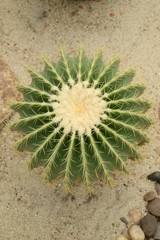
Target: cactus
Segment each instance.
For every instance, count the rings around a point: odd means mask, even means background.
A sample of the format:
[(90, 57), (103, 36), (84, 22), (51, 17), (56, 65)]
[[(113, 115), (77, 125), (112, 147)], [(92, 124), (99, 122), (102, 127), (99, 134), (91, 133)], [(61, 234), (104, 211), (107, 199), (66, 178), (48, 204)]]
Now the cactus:
[(129, 70), (122, 73), (118, 73), (120, 59), (115, 59), (106, 65), (103, 61), (101, 52), (95, 54), (93, 59), (88, 58), (81, 48), (76, 57), (71, 57), (62, 50), (60, 52), (60, 60), (56, 63), (51, 62), (48, 58), (44, 58), (45, 66), (43, 72), (38, 72), (32, 69), (28, 69), (33, 82), (27, 86), (18, 86), (18, 90), (23, 94), (23, 101), (15, 103), (10, 107), (20, 114), (19, 120), (12, 124), (11, 129), (23, 133), (23, 138), (17, 144), (17, 148), (21, 151), (25, 150), (33, 152), (28, 164), (30, 169), (40, 166), (45, 166), (45, 178), (50, 181), (59, 176), (63, 176), (64, 185), (69, 192), (73, 184), (76, 179), (84, 179), (88, 191), (92, 191), (94, 179), (98, 177), (104, 178), (109, 184), (112, 179), (112, 171), (115, 169), (120, 169), (127, 172), (126, 162), (127, 158), (138, 159), (141, 157), (137, 150), (137, 145), (148, 142), (147, 136), (143, 133), (143, 129), (147, 128), (152, 122), (143, 114), (151, 107), (149, 102), (139, 98), (145, 88), (138, 84), (131, 84), (133, 78), (135, 74), (134, 70)]

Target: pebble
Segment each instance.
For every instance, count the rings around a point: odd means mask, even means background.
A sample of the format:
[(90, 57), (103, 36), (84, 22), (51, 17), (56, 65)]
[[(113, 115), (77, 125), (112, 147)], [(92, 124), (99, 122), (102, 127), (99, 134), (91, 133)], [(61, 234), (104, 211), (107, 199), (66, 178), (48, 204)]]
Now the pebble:
[(152, 181), (157, 181), (155, 182), (160, 183), (160, 172), (158, 171), (156, 171), (146, 177), (148, 178), (148, 179)]
[(120, 219), (124, 224), (125, 222), (126, 227), (128, 224), (128, 222), (125, 217), (121, 217)]
[(147, 208), (151, 214), (153, 214), (155, 216), (160, 217), (160, 199), (156, 198), (155, 199), (149, 202), (148, 201)]
[(154, 239), (159, 240), (160, 240), (160, 221), (157, 226), (157, 230), (154, 236)]
[(158, 195), (160, 195), (160, 184), (156, 182), (155, 185), (155, 189)]
[(156, 217), (150, 214), (147, 214), (146, 217), (145, 215), (141, 221), (141, 227), (144, 232), (146, 237), (153, 237), (157, 229), (157, 221)]
[(129, 239), (122, 235), (119, 236), (118, 236), (114, 239), (117, 240), (127, 240)]
[(128, 228), (128, 233), (131, 239), (132, 240), (144, 240), (145, 238), (145, 237), (144, 233), (140, 227), (141, 226), (135, 225), (131, 225), (129, 229)]
[(142, 211), (139, 209), (135, 207), (136, 208), (133, 208), (128, 211), (128, 215), (130, 220), (130, 223), (135, 224), (139, 224), (143, 216)]
[(149, 201), (153, 201), (151, 200), (155, 199), (156, 195), (154, 191), (150, 191), (146, 193), (143, 198), (145, 202), (146, 200), (148, 202)]

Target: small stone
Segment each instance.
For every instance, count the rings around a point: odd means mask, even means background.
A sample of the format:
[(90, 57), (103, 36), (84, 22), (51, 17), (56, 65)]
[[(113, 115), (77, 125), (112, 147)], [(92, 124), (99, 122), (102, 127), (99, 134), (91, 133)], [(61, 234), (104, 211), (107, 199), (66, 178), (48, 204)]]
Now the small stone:
[(114, 17), (115, 15), (115, 13), (114, 12), (110, 12), (109, 15), (110, 17)]
[(130, 223), (135, 224), (139, 224), (143, 216), (142, 211), (139, 209), (135, 207), (133, 208), (128, 211), (128, 215), (130, 220)]
[(157, 181), (155, 182), (160, 183), (160, 172), (158, 171), (153, 172), (152, 174), (148, 175), (148, 177), (147, 178), (152, 181)]
[(155, 185), (155, 189), (158, 195), (160, 195), (160, 184), (156, 182)]
[(160, 221), (157, 226), (157, 228), (156, 232), (154, 236), (154, 239), (159, 240), (160, 240)]
[(122, 235), (119, 236), (118, 236), (114, 239), (117, 240), (127, 240), (129, 239)]
[(126, 224), (124, 225), (128, 225), (128, 222), (125, 217), (121, 217), (120, 220), (124, 223)]
[(141, 221), (141, 227), (144, 232), (146, 237), (153, 237), (157, 229), (157, 221), (156, 217), (150, 214), (147, 214), (146, 217), (145, 215)]
[(145, 237), (144, 233), (140, 227), (141, 226), (135, 225), (131, 225), (129, 229), (128, 228), (128, 233), (131, 239), (134, 240), (144, 240), (145, 238)]
[(154, 198), (155, 200), (156, 195), (154, 191), (150, 191), (146, 193), (143, 198), (145, 202), (146, 200), (148, 202), (153, 200)]
[(156, 198), (155, 199), (149, 202), (148, 201), (147, 208), (151, 214), (152, 214), (157, 217), (160, 217), (160, 199)]

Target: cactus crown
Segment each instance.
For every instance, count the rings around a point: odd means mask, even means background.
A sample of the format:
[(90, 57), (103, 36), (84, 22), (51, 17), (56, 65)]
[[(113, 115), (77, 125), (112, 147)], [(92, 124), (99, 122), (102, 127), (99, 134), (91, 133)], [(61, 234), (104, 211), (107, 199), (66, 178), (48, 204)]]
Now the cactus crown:
[(28, 86), (19, 86), (18, 89), (23, 95), (24, 101), (13, 104), (12, 108), (20, 114), (20, 119), (12, 125), (11, 129), (22, 132), (24, 136), (17, 144), (18, 150), (27, 150), (33, 153), (29, 161), (29, 168), (33, 168), (41, 165), (45, 167), (45, 177), (50, 181), (59, 175), (64, 177), (64, 185), (69, 191), (73, 183), (76, 178), (83, 178), (86, 184), (88, 191), (92, 191), (93, 179), (98, 176), (102, 177), (110, 182), (112, 171), (117, 168), (122, 170), (127, 171), (126, 162), (127, 158), (140, 158), (136, 145), (148, 141), (147, 136), (141, 131), (152, 123), (143, 114), (150, 108), (150, 104), (145, 100), (138, 98), (144, 92), (144, 87), (138, 84), (130, 84), (135, 74), (134, 70), (129, 70), (122, 73), (118, 73), (119, 59), (115, 59), (106, 66), (103, 62), (101, 53), (96, 54), (94, 58), (90, 59), (85, 55), (84, 51), (80, 49), (77, 57), (71, 57), (61, 50), (61, 55), (60, 59), (56, 64), (44, 58), (45, 67), (42, 73), (38, 72), (32, 69), (28, 69), (33, 82)]

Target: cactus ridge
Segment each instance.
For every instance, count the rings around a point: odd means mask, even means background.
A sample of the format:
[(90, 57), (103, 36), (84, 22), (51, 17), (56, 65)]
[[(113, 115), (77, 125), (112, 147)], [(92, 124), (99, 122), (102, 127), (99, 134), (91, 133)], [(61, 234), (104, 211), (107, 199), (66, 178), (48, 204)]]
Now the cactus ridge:
[(17, 147), (19, 151), (27, 150), (33, 153), (28, 163), (29, 168), (32, 169), (41, 165), (45, 167), (45, 179), (52, 181), (55, 177), (63, 176), (65, 188), (70, 191), (76, 179), (83, 179), (89, 192), (93, 190), (93, 183), (95, 178), (103, 177), (110, 184), (112, 181), (112, 171), (117, 168), (128, 173), (128, 169), (126, 164), (127, 158), (140, 159), (141, 157), (137, 149), (137, 144), (142, 144), (149, 141), (143, 130), (149, 127), (152, 122), (145, 115), (146, 111), (150, 108), (150, 102), (140, 98), (146, 88), (138, 84), (131, 84), (132, 80), (135, 75), (135, 71), (130, 69), (122, 73), (118, 72), (120, 60), (116, 58), (112, 60), (109, 64), (104, 64), (101, 52), (96, 53), (93, 59), (88, 58), (81, 47), (76, 57), (69, 57), (62, 48), (60, 51), (60, 60), (56, 63), (52, 62), (45, 57), (44, 60), (45, 66), (43, 72), (38, 72), (31, 68), (28, 70), (32, 80), (31, 84), (27, 86), (21, 85), (16, 88), (23, 94), (23, 101), (14, 103), (10, 108), (19, 113), (20, 119), (13, 123), (11, 127), (12, 130), (21, 132), (23, 135), (22, 139), (17, 142)]

